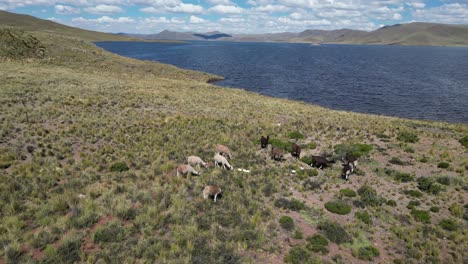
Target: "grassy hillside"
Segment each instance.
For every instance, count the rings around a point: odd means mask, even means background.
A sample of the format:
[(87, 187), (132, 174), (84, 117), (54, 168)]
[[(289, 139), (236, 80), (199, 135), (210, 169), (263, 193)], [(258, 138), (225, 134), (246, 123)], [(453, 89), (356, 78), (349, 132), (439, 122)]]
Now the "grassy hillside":
[(125, 41), (134, 40), (135, 38), (111, 34), (87, 30), (71, 27), (57, 23), (52, 21), (39, 19), (32, 16), (13, 13), (0, 10), (0, 25), (5, 26), (9, 26), (18, 27), (23, 30), (30, 31), (34, 31), (47, 32), (73, 37), (78, 37), (81, 39), (88, 41)]
[[(15, 263), (148, 263), (332, 263), (457, 263), (466, 260), (468, 205), (466, 172), (468, 168), (468, 125), (436, 123), (334, 111), (302, 103), (267, 97), (237, 89), (220, 88), (206, 83), (219, 77), (166, 65), (123, 58), (104, 51), (89, 43), (47, 32), (27, 33), (4, 28), (0, 35), (7, 35), (0, 49), (0, 235), (0, 262)], [(233, 153), (233, 172), (211, 167), (201, 170), (201, 176), (175, 177), (175, 168), (193, 154), (211, 162), (217, 142), (229, 146)], [(324, 170), (317, 170), (304, 163), (310, 155), (321, 153), (337, 160), (348, 152), (360, 156), (358, 168), (347, 183), (340, 178), (341, 166), (339, 161)], [(303, 146), (302, 162), (287, 154), (284, 161), (273, 161), (259, 143), (260, 135), (270, 135), (272, 145), (287, 149), (294, 141)], [(217, 184), (223, 189), (222, 197), (216, 202), (202, 199), (202, 188), (208, 184)], [(238, 168), (251, 170), (242, 173)]]
[(401, 45), (418, 45), (441, 46), (468, 46), (468, 26), (464, 25), (451, 25), (427, 23), (411, 23), (407, 24), (400, 24), (392, 26), (387, 26), (371, 32), (364, 36), (349, 38), (338, 41), (342, 43), (363, 44)]

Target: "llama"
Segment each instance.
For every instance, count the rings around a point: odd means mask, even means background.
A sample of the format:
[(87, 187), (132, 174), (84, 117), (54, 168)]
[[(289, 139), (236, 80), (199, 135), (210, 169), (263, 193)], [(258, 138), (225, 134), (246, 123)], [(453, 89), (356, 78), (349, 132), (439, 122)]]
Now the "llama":
[(260, 140), (261, 142), (261, 148), (267, 148), (267, 147), (269, 143), (269, 134), (266, 138), (263, 136), (262, 135)]
[(219, 144), (217, 144), (216, 147), (216, 153), (220, 154), (221, 155), (225, 156), (230, 159), (232, 159), (232, 155), (230, 149), (226, 146)]
[(356, 157), (352, 154), (347, 153), (345, 157), (346, 162), (348, 163), (352, 163), (353, 167), (353, 171), (357, 166), (358, 162)]
[(200, 175), (200, 173), (195, 170), (191, 165), (186, 164), (182, 164), (177, 167), (177, 176), (179, 177), (181, 175), (188, 175), (186, 174), (191, 173), (193, 175)]
[(347, 164), (342, 164), (343, 167), (342, 172), (342, 178), (346, 180), (347, 182), (349, 179), (350, 174), (354, 171), (354, 168), (353, 163), (349, 163)]
[(283, 159), (284, 151), (281, 149), (276, 147), (272, 147), (271, 150), (271, 158), (275, 160), (279, 161)]
[(225, 157), (219, 154), (215, 154), (214, 158), (215, 166), (217, 167), (221, 167), (229, 170), (233, 170), (233, 166), (229, 164), (229, 163)]
[(291, 153), (293, 157), (300, 158), (301, 148), (298, 144), (294, 143), (293, 142), (292, 149)]
[(209, 185), (205, 187), (203, 191), (203, 198), (206, 199), (211, 195), (212, 196), (214, 196), (214, 202), (216, 202), (217, 198), (217, 197), (222, 191), (220, 187), (216, 185)]
[(208, 168), (208, 164), (203, 161), (200, 157), (196, 156), (189, 156), (187, 159), (188, 164), (192, 166), (197, 166), (195, 167), (200, 168), (200, 166), (202, 166), (206, 168)]
[(320, 169), (327, 167), (332, 163), (336, 163), (334, 161), (330, 161), (325, 158), (326, 157), (318, 156), (313, 156), (315, 155), (311, 156), (312, 162), (311, 161), (311, 166)]

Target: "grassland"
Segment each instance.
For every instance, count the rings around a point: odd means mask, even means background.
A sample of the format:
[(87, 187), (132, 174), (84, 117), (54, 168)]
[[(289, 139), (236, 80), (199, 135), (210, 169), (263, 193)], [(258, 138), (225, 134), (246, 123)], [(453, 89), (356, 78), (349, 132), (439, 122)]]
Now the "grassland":
[[(468, 134), (468, 125), (417, 121), (336, 111), (302, 103), (266, 97), (238, 89), (221, 88), (207, 83), (220, 77), (161, 64), (124, 58), (104, 51), (85, 41), (47, 32), (23, 32), (16, 29), (3, 29), (10, 37), (2, 39), (0, 49), (0, 259), (7, 263), (280, 263), (369, 263), (463, 263), (467, 258), (467, 148), (462, 145)], [(337, 157), (352, 151), (360, 156), (358, 169), (347, 184), (340, 178), (341, 168), (339, 162), (326, 170), (315, 170), (287, 154), (285, 162), (273, 162), (257, 142), (261, 135), (271, 135), (277, 145), (285, 148), (294, 141), (304, 147), (302, 156), (322, 153)], [(233, 153), (234, 172), (214, 168), (202, 169), (201, 176), (176, 177), (174, 169), (190, 155), (197, 155), (210, 162), (217, 142), (229, 146)], [(202, 188), (208, 184), (218, 184), (224, 191), (217, 203), (202, 198)], [(330, 212), (324, 206), (331, 201), (351, 206), (351, 211), (341, 214)], [(239, 172), (237, 168), (249, 169), (250, 173)]]

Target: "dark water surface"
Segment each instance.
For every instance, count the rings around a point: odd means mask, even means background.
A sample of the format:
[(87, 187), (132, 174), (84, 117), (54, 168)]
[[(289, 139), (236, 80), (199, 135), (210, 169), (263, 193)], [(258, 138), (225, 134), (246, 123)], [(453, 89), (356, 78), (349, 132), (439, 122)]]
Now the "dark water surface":
[(242, 88), (266, 95), (304, 101), (334, 109), (418, 119), (437, 120), (461, 123), (468, 123), (468, 48), (450, 47), (414, 47), (392, 46), (336, 45), (313, 46), (306, 44), (209, 42), (204, 40), (182, 44), (127, 42), (100, 42), (95, 44), (105, 49), (124, 56), (146, 60), (153, 60), (175, 65), (179, 67), (222, 75), (226, 80), (215, 83), (218, 85)]

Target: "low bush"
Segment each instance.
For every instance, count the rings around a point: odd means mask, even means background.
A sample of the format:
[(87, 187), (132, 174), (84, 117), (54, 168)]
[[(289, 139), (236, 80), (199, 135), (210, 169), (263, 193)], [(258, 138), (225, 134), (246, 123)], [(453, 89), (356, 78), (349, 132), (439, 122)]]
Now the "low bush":
[(322, 221), (324, 222), (319, 223), (317, 227), (324, 236), (329, 240), (337, 244), (347, 243), (352, 241), (351, 237), (346, 230), (339, 223), (327, 221)]
[(319, 234), (316, 234), (307, 238), (307, 242), (306, 248), (314, 252), (319, 252), (323, 254), (327, 254), (329, 252), (328, 249), (328, 242), (326, 238)]
[(288, 137), (291, 139), (303, 139), (304, 137), (305, 136), (301, 133), (297, 131), (295, 131), (290, 133), (289, 132)]
[(465, 136), (458, 141), (466, 148), (468, 148), (468, 135)]
[(440, 211), (440, 208), (436, 206), (432, 206), (431, 208), (430, 206), (430, 211), (436, 213)]
[(300, 160), (305, 163), (309, 165), (312, 163), (312, 159), (310, 157), (306, 156), (305, 156), (300, 159)]
[(371, 225), (373, 221), (371, 215), (366, 211), (362, 211), (360, 212), (356, 212), (355, 217), (361, 221), (366, 224)]
[(355, 191), (348, 188), (344, 189), (341, 189), (340, 192), (343, 196), (353, 198), (351, 197), (356, 197), (357, 195)]
[(110, 167), (110, 171), (115, 172), (121, 172), (128, 171), (129, 169), (128, 165), (124, 162), (115, 162), (117, 163), (113, 163)]
[(422, 163), (427, 163), (428, 162), (428, 158), (425, 156), (423, 156), (419, 161)]
[(397, 165), (405, 166), (410, 164), (409, 163), (401, 160), (397, 157), (392, 157), (389, 161), (389, 163)]
[(407, 143), (414, 143), (418, 142), (419, 138), (418, 138), (417, 134), (411, 132), (405, 131), (401, 131), (397, 136), (397, 140)]
[(414, 209), (415, 207), (420, 205), (421, 203), (418, 201), (410, 201), (407, 206), (408, 209)]
[(445, 162), (439, 162), (437, 166), (439, 168), (444, 168), (445, 169), (449, 167), (451, 165), (449, 163)]
[(292, 218), (288, 216), (282, 216), (279, 220), (280, 226), (284, 229), (290, 231), (294, 229), (294, 222)]
[(426, 223), (430, 223), (430, 219), (431, 219), (430, 215), (428, 211), (412, 209), (411, 214), (416, 221)]
[(462, 217), (464, 212), (464, 210), (462, 206), (458, 204), (454, 203), (450, 205), (449, 210), (451, 213), (453, 215), (457, 217)]
[(441, 176), (437, 178), (436, 177), (436, 181), (441, 184), (444, 185), (449, 186), (451, 181), (450, 182), (450, 178), (447, 176)]
[(421, 177), (417, 179), (418, 187), (421, 190), (428, 193), (436, 195), (442, 190), (442, 186), (438, 183), (434, 182), (433, 179), (426, 177)]
[(299, 246), (295, 246), (290, 249), (289, 254), (284, 257), (284, 262), (287, 263), (296, 264), (311, 263), (307, 261), (309, 259), (311, 255), (310, 252), (303, 248)]
[(367, 185), (364, 185), (357, 190), (359, 191), (357, 191), (361, 198), (361, 201), (367, 206), (376, 207), (374, 206), (379, 206), (385, 202), (385, 199), (377, 195), (377, 192), (371, 187)]
[(334, 200), (336, 201), (330, 201), (328, 202), (324, 205), (326, 209), (330, 212), (341, 215), (345, 215), (350, 213), (351, 211), (351, 205), (350, 205), (343, 201), (339, 200)]
[(379, 250), (373, 246), (372, 245), (368, 245), (370, 246), (361, 247), (357, 250), (357, 254), (353, 252), (358, 259), (372, 261), (374, 258), (379, 256), (380, 254)]
[(457, 222), (453, 219), (444, 219), (440, 221), (439, 224), (441, 227), (449, 231), (456, 231), (458, 228)]
[(368, 155), (371, 150), (373, 149), (372, 145), (366, 144), (351, 144), (353, 145), (345, 144), (339, 144), (334, 147), (335, 152), (338, 157), (344, 157), (347, 155), (352, 155), (358, 158), (361, 157)]
[(392, 200), (387, 200), (386, 204), (390, 206), (395, 207), (397, 205), (396, 201)]
[(116, 222), (115, 222), (105, 226), (99, 227), (95, 232), (92, 237), (93, 238), (93, 242), (99, 244), (97, 243), (116, 242), (121, 241), (123, 237), (124, 233), (124, 229)]
[(303, 234), (300, 230), (296, 230), (294, 234), (294, 239), (303, 239)]
[(290, 210), (295, 211), (299, 211), (305, 209), (305, 204), (302, 202), (296, 199), (289, 200), (285, 198), (280, 198), (275, 201), (275, 205), (276, 207)]
[(394, 175), (394, 179), (401, 182), (410, 182), (414, 180), (414, 178), (411, 174), (407, 173), (398, 172)]
[(81, 251), (80, 249), (81, 245), (81, 241), (79, 239), (75, 238), (69, 238), (71, 239), (66, 239), (59, 247), (57, 250), (57, 255), (60, 261), (57, 263), (74, 263), (80, 260), (80, 255)]

